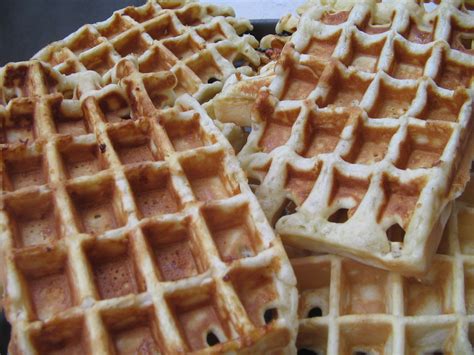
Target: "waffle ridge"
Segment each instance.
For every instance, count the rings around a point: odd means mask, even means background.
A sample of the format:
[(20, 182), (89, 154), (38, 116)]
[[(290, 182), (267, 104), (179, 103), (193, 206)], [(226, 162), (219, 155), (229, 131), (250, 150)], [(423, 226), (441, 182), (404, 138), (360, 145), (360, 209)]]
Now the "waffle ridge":
[[(140, 73), (138, 59), (130, 57), (119, 61), (113, 71), (115, 83), (104, 85), (99, 73), (87, 72), (65, 75), (37, 60), (9, 64), (0, 71), (2, 94), (11, 98), (5, 106), (0, 106), (2, 187), (0, 221), (1, 278), (5, 288), (4, 307), (12, 328), (11, 354), (59, 353), (64, 352), (93, 353), (173, 353), (184, 351), (200, 353), (290, 351), (294, 345), (297, 300), (294, 275), (280, 241), (276, 238), (248, 184), (230, 145), (195, 99), (185, 93), (175, 100), (176, 76), (171, 72)], [(164, 108), (171, 99), (174, 106)]]
[(239, 155), (242, 166), (256, 187), (256, 194), (267, 216), (286, 244), (302, 248), (342, 254), (366, 263), (410, 275), (421, 274), (426, 270), (440, 240), (443, 227), (449, 215), (452, 200), (462, 192), (469, 170), (468, 166), (472, 156), (472, 75), (474, 68), (471, 49), (459, 48), (457, 39), (470, 35), (474, 27), (473, 17), (460, 4), (448, 1), (442, 2), (430, 13), (414, 2), (350, 2), (344, 1), (329, 5), (314, 2), (299, 20), (297, 31), (284, 49), (276, 67), (276, 76), (268, 87), (261, 90), (254, 108), (252, 133)]
[(472, 226), (473, 206), (472, 181), (465, 192), (455, 203), (440, 245), (429, 270), (421, 279), (404, 277), (397, 273), (371, 267), (337, 255), (323, 255), (303, 256), (308, 252), (300, 250), (291, 259), (297, 279), (299, 295), (298, 315), (300, 320), (297, 348), (318, 353), (369, 353), (414, 354), (441, 353), (470, 354), (474, 346), (473, 271), (473, 244), (474, 236)]
[(85, 25), (64, 39), (53, 43), (39, 51), (33, 58), (50, 64), (60, 72), (67, 75), (90, 70), (100, 74), (104, 83), (108, 84), (112, 79), (114, 66), (123, 58), (130, 55), (139, 58), (139, 68), (141, 72), (152, 72), (169, 70), (175, 73), (178, 79), (176, 95), (187, 93), (204, 103), (221, 90), (225, 79), (232, 74), (238, 72), (250, 75), (260, 66), (262, 54), (255, 50), (259, 43), (253, 36), (243, 34), (253, 28), (248, 20), (235, 18), (233, 9), (229, 7), (203, 4), (195, 1), (177, 1), (173, 2), (149, 0), (145, 5), (118, 10), (107, 20), (91, 25)]

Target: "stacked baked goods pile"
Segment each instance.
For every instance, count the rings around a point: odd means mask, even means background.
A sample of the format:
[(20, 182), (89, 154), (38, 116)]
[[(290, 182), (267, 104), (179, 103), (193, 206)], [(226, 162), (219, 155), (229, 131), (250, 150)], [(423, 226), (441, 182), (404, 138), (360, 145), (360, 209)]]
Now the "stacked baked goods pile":
[(467, 2), (445, 0), (428, 10), (416, 1), (310, 1), (295, 15), (284, 16), (277, 27), (285, 36), (269, 35), (260, 42), (246, 32), (252, 28), (248, 20), (235, 19), (232, 9), (183, 0), (149, 0), (144, 6), (124, 8), (102, 23), (85, 26), (63, 40), (48, 45), (29, 61), (8, 64), (0, 70), (1, 169), (0, 222), (0, 283), (4, 284), (3, 307), (13, 330), (8, 352), (13, 354), (96, 353), (140, 354), (193, 352), (202, 353), (395, 354), (470, 354), (474, 346), (474, 183), (468, 184), (473, 153), (474, 19)]

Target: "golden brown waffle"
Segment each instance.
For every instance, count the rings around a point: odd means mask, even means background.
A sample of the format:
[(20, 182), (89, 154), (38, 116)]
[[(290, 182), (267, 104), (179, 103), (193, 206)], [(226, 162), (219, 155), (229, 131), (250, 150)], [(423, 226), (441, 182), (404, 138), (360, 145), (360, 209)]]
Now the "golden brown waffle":
[(293, 349), (296, 332), (297, 297), (294, 275), (280, 241), (276, 238), (247, 182), (230, 145), (195, 99), (188, 95), (180, 96), (173, 107), (164, 109), (163, 104), (172, 98), (177, 79), (172, 72), (144, 74), (138, 72), (136, 63), (125, 59), (118, 63), (115, 73), (118, 83), (100, 87), (101, 77), (93, 72), (63, 76), (45, 64), (35, 61), (9, 64), (0, 71), (0, 87), (9, 104), (0, 107), (1, 136), (0, 255), (0, 276), (6, 292), (3, 305), (13, 328), (10, 354), (100, 353), (106, 354), (199, 352), (204, 353), (228, 352), (263, 353)]
[(297, 279), (299, 292), (299, 305), (298, 314), (300, 319), (297, 346), (301, 354), (461, 354), (472, 354), (474, 345), (474, 182), (465, 194), (456, 202), (441, 244), (428, 272), (421, 280), (403, 277), (398, 274), (370, 267), (351, 260), (333, 255), (313, 256), (291, 259)]
[(108, 20), (92, 25), (86, 25), (62, 40), (51, 44), (36, 54), (34, 58), (48, 63), (63, 74), (69, 74), (91, 70), (100, 74), (105, 84), (113, 80), (113, 69), (116, 63), (128, 55), (138, 57), (140, 72), (145, 73), (161, 71), (172, 71), (179, 80), (175, 91), (178, 96), (184, 93), (192, 95), (201, 102), (205, 102), (221, 90), (224, 80), (229, 76), (237, 72), (249, 75), (258, 69), (262, 55), (254, 49), (258, 46), (258, 42), (252, 35), (241, 35), (245, 32), (251, 30), (252, 26), (248, 20), (234, 18), (234, 11), (228, 7), (201, 4), (193, 1), (162, 1), (150, 0), (142, 7), (130, 7), (117, 11)]
[(338, 253), (366, 263), (409, 274), (421, 273), (425, 270), (440, 240), (442, 228), (450, 212), (450, 202), (463, 188), (472, 154), (469, 144), (473, 125), (472, 77), (474, 64), (471, 50), (459, 48), (460, 39), (471, 36), (474, 30), (474, 17), (462, 8), (443, 1), (433, 12), (427, 13), (414, 2), (365, 2), (335, 13), (327, 6), (314, 6), (303, 15), (289, 45), (285, 46), (276, 69), (277, 76), (268, 88), (262, 89), (256, 105), (253, 128), (246, 145), (239, 155), (243, 167), (253, 184), (260, 184), (255, 192), (267, 216), (276, 226), (276, 230), (287, 244), (307, 249)]

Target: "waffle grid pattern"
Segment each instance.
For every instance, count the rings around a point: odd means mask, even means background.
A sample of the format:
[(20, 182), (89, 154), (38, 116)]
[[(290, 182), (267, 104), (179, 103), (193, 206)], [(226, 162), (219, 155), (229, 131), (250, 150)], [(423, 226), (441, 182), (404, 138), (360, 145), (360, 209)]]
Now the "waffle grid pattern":
[(280, 242), (276, 239), (248, 185), (230, 146), (194, 98), (182, 95), (173, 108), (161, 109), (150, 97), (146, 82), (152, 80), (165, 99), (172, 96), (177, 80), (172, 72), (140, 74), (134, 61), (124, 60), (117, 64), (116, 73), (120, 85), (99, 86), (100, 78), (96, 73), (81, 73), (65, 77), (38, 61), (10, 64), (1, 71), (2, 87), (15, 86), (22, 92), (1, 110), (2, 133), (1, 154), (2, 187), (0, 220), (1, 274), (6, 293), (4, 304), (7, 316), (13, 327), (10, 353), (37, 353), (90, 352), (109, 353), (194, 351), (208, 353), (224, 351), (261, 352), (294, 347), (297, 297), (293, 273)]
[(168, 2), (151, 0), (141, 7), (130, 7), (117, 11), (108, 20), (92, 25), (85, 25), (63, 40), (51, 44), (37, 53), (34, 58), (50, 64), (60, 72), (67, 75), (90, 70), (98, 72), (102, 77), (105, 84), (113, 81), (113, 68), (123, 58), (130, 55), (138, 58), (140, 71), (145, 73), (168, 70), (174, 72), (178, 79), (178, 84), (175, 91), (177, 95), (184, 93), (192, 95), (201, 102), (207, 101), (222, 89), (223, 83), (227, 77), (236, 72), (251, 74), (258, 68), (262, 55), (255, 50), (259, 43), (253, 36), (241, 34), (253, 29), (249, 21), (235, 18), (232, 8), (212, 5), (206, 5), (191, 1)]
[[(336, 11), (330, 6), (315, 6), (301, 17), (298, 29), (284, 50), (276, 69), (277, 76), (268, 88), (263, 88), (256, 103), (252, 133), (239, 156), (243, 167), (256, 187), (256, 194), (268, 218), (274, 223), (284, 242), (293, 246), (342, 254), (370, 264), (412, 275), (423, 272), (435, 251), (450, 210), (450, 202), (463, 187), (455, 178), (456, 174), (466, 175), (472, 154), (470, 146), (472, 126), (472, 77), (474, 66), (471, 50), (460, 51), (450, 39), (471, 36), (474, 27), (473, 16), (447, 2), (442, 2), (433, 12), (424, 14), (423, 8), (415, 3), (356, 4), (347, 11)], [(454, 181), (454, 190), (448, 190)]]
[(469, 190), (456, 202), (441, 243), (428, 273), (420, 280), (403, 277), (396, 273), (374, 268), (334, 255), (298, 257), (291, 260), (297, 279), (299, 291), (299, 311), (300, 325), (297, 343), (298, 349), (327, 354), (352, 353), (428, 354), (470, 354), (474, 346), (474, 310), (473, 306), (474, 276), (473, 191), (471, 182)]

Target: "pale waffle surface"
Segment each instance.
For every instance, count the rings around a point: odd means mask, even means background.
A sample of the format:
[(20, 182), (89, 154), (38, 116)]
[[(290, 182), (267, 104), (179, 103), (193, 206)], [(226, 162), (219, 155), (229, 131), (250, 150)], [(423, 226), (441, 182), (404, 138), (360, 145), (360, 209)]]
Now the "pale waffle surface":
[(9, 64), (0, 71), (0, 84), (4, 91), (16, 91), (21, 97), (11, 98), (6, 106), (0, 106), (1, 133), (0, 272), (5, 291), (3, 306), (13, 327), (10, 354), (100, 353), (105, 354), (201, 352), (206, 353), (233, 351), (245, 353), (266, 353), (293, 349), (297, 326), (296, 321), (297, 297), (294, 275), (280, 241), (275, 236), (249, 187), (229, 144), (194, 98), (183, 94), (172, 108), (164, 109), (151, 99), (147, 87), (151, 82), (164, 101), (173, 96), (177, 79), (172, 72), (140, 74), (135, 62), (124, 59), (118, 64), (114, 73), (118, 83), (100, 87), (101, 77), (93, 72), (62, 76), (46, 64), (34, 61)]
[(374, 265), (412, 275), (425, 270), (439, 242), (442, 230), (450, 211), (450, 202), (463, 189), (472, 156), (470, 146), (472, 127), (472, 75), (474, 71), (474, 58), (464, 38), (472, 38), (474, 19), (463, 7), (458, 8), (450, 2), (442, 2), (433, 12), (425, 13), (422, 7), (413, 2), (364, 2), (336, 12), (329, 6), (312, 6), (300, 19), (297, 31), (285, 47), (276, 67), (276, 79), (260, 92), (254, 111), (252, 133), (239, 156), (252, 184), (257, 185), (256, 194), (267, 216), (287, 244), (308, 249), (338, 253)]
[(474, 183), (470, 184), (464, 195), (456, 201), (441, 244), (427, 274), (419, 280), (412, 278), (405, 278), (396, 273), (370, 267), (352, 260), (332, 255), (300, 257), (291, 260), (297, 279), (299, 294), (299, 313), (300, 323), (297, 344), (300, 355), (321, 354), (472, 354), (474, 345)]
[[(108, 20), (92, 25), (85, 25), (64, 39), (47, 46), (36, 54), (34, 58), (48, 63), (65, 75), (91, 70), (100, 74), (105, 84), (113, 80), (113, 69), (117, 62), (130, 55), (138, 58), (140, 72), (145, 73), (161, 71), (172, 71), (179, 81), (175, 91), (178, 96), (184, 93), (192, 94), (199, 102), (205, 102), (221, 90), (225, 79), (233, 73), (240, 72), (249, 75), (256, 71), (259, 66), (262, 54), (253, 49), (258, 46), (258, 42), (253, 36), (242, 34), (253, 29), (249, 21), (235, 18), (233, 9), (227, 7), (203, 4), (193, 1), (173, 1), (149, 0), (145, 5), (138, 7), (130, 7), (117, 11)], [(153, 101), (161, 98), (151, 96)]]

